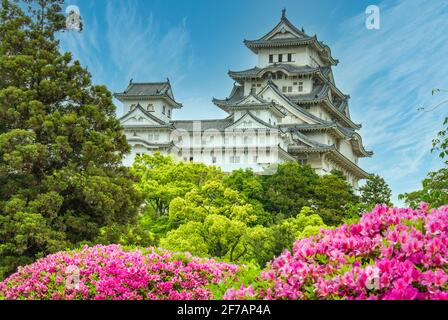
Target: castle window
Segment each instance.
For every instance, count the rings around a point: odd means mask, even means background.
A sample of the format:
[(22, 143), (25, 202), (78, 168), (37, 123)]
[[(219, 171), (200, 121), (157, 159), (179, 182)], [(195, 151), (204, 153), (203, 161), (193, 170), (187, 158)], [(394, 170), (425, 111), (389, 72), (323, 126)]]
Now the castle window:
[(283, 54), (279, 54), (278, 57), (278, 62), (283, 62)]
[(299, 82), (298, 85), (298, 90), (299, 92), (303, 92), (303, 82)]
[(162, 113), (165, 114), (166, 114), (166, 106), (163, 106)]
[(273, 63), (273, 54), (270, 54), (269, 57), (269, 63)]
[(293, 82), (293, 85), (297, 85), (298, 83), (297, 82)]
[(168, 118), (171, 118), (171, 111), (169, 108), (168, 113)]
[(240, 157), (238, 156), (231, 156), (230, 159), (230, 163), (240, 163)]
[(257, 84), (257, 87), (261, 87), (261, 84)]
[(147, 111), (150, 112), (154, 112), (154, 106), (152, 104), (148, 104), (147, 107)]
[(212, 163), (214, 163), (214, 165), (217, 161), (217, 160), (216, 156), (213, 156), (212, 159)]
[(290, 53), (288, 53), (288, 62), (292, 62), (292, 54)]
[(285, 86), (282, 87), (282, 92), (285, 92), (283, 93), (287, 92), (287, 87)]
[(288, 90), (289, 93), (292, 92), (292, 86), (290, 86), (289, 85)]

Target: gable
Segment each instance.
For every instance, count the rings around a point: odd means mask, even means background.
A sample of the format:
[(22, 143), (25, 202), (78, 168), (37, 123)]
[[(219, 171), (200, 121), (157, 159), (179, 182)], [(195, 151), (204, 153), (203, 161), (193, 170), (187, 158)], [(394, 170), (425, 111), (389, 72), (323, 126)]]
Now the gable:
[(163, 125), (163, 121), (158, 119), (154, 116), (150, 116), (140, 108), (136, 108), (130, 112), (126, 115), (121, 118), (120, 120), (121, 124), (125, 126), (128, 125), (152, 125), (150, 126), (159, 125)]
[(279, 32), (275, 34), (271, 37), (269, 38), (270, 40), (281, 39), (287, 39), (296, 38), (298, 37), (294, 34), (290, 32), (284, 31), (286, 32), (279, 31), (281, 32)]
[(271, 127), (267, 124), (262, 121), (262, 120), (255, 117), (248, 112), (247, 112), (235, 122), (231, 125), (226, 128), (226, 130), (239, 129), (271, 129)]
[(294, 38), (292, 39), (304, 38), (306, 35), (291, 24), (288, 19), (284, 18), (282, 18), (282, 19), (278, 25), (262, 38), (262, 40), (268, 40), (281, 39), (290, 38), (288, 39)]
[(259, 103), (263, 103), (266, 102), (257, 97), (252, 94), (250, 94), (239, 102), (238, 101), (238, 105), (249, 104)]
[(268, 86), (266, 86), (259, 95), (262, 95), (263, 99), (268, 101), (272, 101), (284, 107), (287, 112), (292, 115), (301, 120), (305, 123), (315, 124), (317, 122), (302, 113), (292, 106), (291, 106), (289, 102), (285, 100), (285, 98), (276, 92), (272, 87)]

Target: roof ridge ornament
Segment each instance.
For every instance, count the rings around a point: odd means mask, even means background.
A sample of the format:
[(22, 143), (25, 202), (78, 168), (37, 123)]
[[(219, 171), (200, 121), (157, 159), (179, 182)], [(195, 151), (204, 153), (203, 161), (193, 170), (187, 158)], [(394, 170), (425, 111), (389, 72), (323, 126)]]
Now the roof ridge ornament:
[(286, 19), (286, 8), (283, 8), (282, 10), (282, 14), (281, 18), (282, 20)]

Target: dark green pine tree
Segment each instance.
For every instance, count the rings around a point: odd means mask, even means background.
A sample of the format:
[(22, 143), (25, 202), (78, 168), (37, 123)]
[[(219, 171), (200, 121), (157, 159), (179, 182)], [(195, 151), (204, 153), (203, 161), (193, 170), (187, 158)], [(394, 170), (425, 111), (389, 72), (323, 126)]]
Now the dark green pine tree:
[(366, 184), (360, 187), (361, 198), (361, 202), (367, 210), (371, 210), (378, 204), (385, 204), (391, 206), (391, 190), (387, 183), (381, 176), (377, 175), (371, 175), (367, 180)]
[(279, 165), (276, 173), (270, 176), (264, 176), (263, 181), (264, 195), (262, 201), (267, 211), (286, 217), (295, 217), (301, 210), (305, 206), (312, 206), (315, 195), (315, 188), (320, 178), (311, 167), (306, 165), (302, 166), (295, 162), (286, 162)]
[(61, 10), (62, 0), (24, 0), (21, 4), (15, 1), (1, 0), (0, 23), (0, 258), (0, 278), (13, 271), (19, 265), (26, 264), (45, 254), (73, 246), (82, 241), (93, 241), (102, 226), (126, 224), (134, 220), (141, 201), (133, 186), (133, 178), (128, 169), (121, 165), (122, 158), (130, 149), (116, 116), (111, 94), (104, 86), (96, 86), (91, 83), (91, 76), (77, 61), (73, 61), (70, 53), (60, 53), (57, 34), (64, 31), (65, 19)]
[(326, 225), (335, 226), (342, 224), (343, 220), (351, 216), (349, 209), (351, 207), (359, 204), (359, 199), (341, 171), (334, 170), (329, 174), (319, 177), (318, 183), (314, 189), (315, 193), (314, 203), (316, 208), (316, 213), (320, 215)]

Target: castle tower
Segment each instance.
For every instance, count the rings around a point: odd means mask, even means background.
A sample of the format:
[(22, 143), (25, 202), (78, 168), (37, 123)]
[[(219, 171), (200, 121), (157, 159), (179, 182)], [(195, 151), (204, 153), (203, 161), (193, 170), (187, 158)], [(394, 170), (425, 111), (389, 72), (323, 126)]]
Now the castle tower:
[[(365, 150), (358, 130), (362, 127), (351, 119), (349, 105), (349, 96), (338, 90), (331, 69), (339, 63), (332, 56), (330, 48), (315, 36), (310, 36), (289, 22), (283, 9), (279, 23), (269, 32), (257, 40), (245, 40), (244, 44), (258, 57), (258, 66), (242, 71), (229, 71), (229, 75), (235, 82), (229, 96), (224, 99), (213, 99), (213, 103), (229, 114), (225, 119), (172, 121), (172, 110), (183, 106), (174, 99), (169, 81), (153, 83), (130, 83), (125, 91), (114, 96), (124, 103), (125, 114), (121, 119), (127, 137), (133, 148), (132, 154), (125, 160), (126, 164), (131, 164), (136, 154), (158, 152), (177, 155), (182, 160), (199, 162), (219, 166), (225, 171), (248, 167), (256, 172), (262, 172), (271, 165), (288, 161), (297, 161), (302, 164), (308, 164), (322, 175), (337, 169), (344, 174), (356, 190), (360, 180), (369, 176), (357, 163), (361, 157), (370, 157), (373, 153)], [(255, 133), (254, 139), (244, 134), (251, 130)], [(176, 137), (175, 132), (182, 132), (184, 137)], [(260, 150), (267, 150), (261, 155)]]
[(244, 44), (258, 57), (258, 65), (253, 68), (241, 71), (229, 71), (229, 76), (236, 82), (230, 96), (224, 100), (214, 99), (214, 103), (225, 111), (235, 114), (236, 118), (249, 109), (262, 119), (270, 122), (291, 135), (294, 142), (288, 145), (288, 153), (301, 163), (308, 163), (320, 174), (326, 174), (334, 169), (342, 171), (356, 189), (359, 180), (368, 177), (367, 173), (358, 166), (358, 158), (369, 157), (374, 153), (365, 150), (358, 131), (362, 127), (351, 119), (349, 108), (349, 96), (341, 92), (335, 84), (332, 67), (337, 65), (339, 61), (332, 57), (330, 48), (314, 36), (307, 35), (303, 29), (299, 29), (287, 19), (285, 10), (283, 10), (279, 23), (269, 32), (257, 40), (244, 40)]

